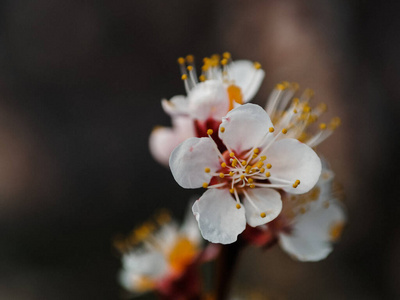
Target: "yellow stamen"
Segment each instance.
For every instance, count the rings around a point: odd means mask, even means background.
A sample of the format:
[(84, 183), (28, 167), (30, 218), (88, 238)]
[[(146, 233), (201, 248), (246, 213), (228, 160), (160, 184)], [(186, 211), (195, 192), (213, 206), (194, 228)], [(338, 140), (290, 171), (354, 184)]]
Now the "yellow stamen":
[(254, 62), (254, 65), (255, 69), (259, 70), (260, 68), (261, 70), (261, 64), (258, 62)]
[(264, 173), (265, 169), (263, 168), (261, 168), (260, 171), (260, 173)]
[(257, 154), (261, 151), (257, 148), (256, 148), (252, 151), (256, 154)]
[(253, 183), (253, 179), (252, 178), (248, 178), (248, 182), (251, 183)]
[(267, 169), (271, 169), (272, 167), (272, 165), (271, 164), (267, 164), (266, 167)]
[(231, 152), (230, 155), (230, 157), (234, 157), (235, 156), (234, 152)]
[(240, 204), (236, 204), (236, 208), (239, 209), (241, 208), (241, 205)]
[(229, 191), (232, 195), (234, 193), (234, 189), (229, 189)]
[(271, 175), (271, 173), (270, 172), (266, 172), (265, 175), (266, 177), (270, 177)]
[(210, 172), (210, 168), (206, 167), (205, 170), (206, 173), (209, 173)]
[(199, 78), (200, 81), (203, 82), (207, 79), (206, 78), (204, 75), (200, 75)]
[(250, 184), (250, 188), (255, 188), (255, 185), (254, 184)]
[(283, 134), (286, 134), (287, 133), (287, 129), (285, 128), (283, 128), (282, 131)]
[(227, 164), (224, 162), (222, 162), (221, 165), (221, 167), (225, 168), (226, 166), (227, 168)]
[(319, 126), (319, 127), (321, 130), (325, 130), (327, 127), (328, 126), (324, 123), (321, 123)]
[(229, 59), (231, 58), (231, 54), (228, 52), (224, 52), (222, 56), (224, 57), (222, 58)]
[(220, 127), (220, 132), (223, 132), (221, 133), (225, 132), (225, 128), (224, 127)]
[(267, 217), (266, 216), (266, 214), (267, 213), (264, 212), (260, 213), (260, 216), (263, 218)]
[(186, 80), (187, 79), (187, 75), (185, 74), (184, 73), (181, 77), (182, 80)]
[(285, 85), (281, 84), (277, 84), (276, 87), (276, 89), (282, 91), (286, 88)]
[(231, 170), (229, 173), (229, 176), (233, 176), (234, 174), (233, 170), (232, 172)]
[(178, 64), (184, 64), (185, 63), (185, 59), (183, 57), (179, 57), (177, 61), (178, 61)]
[(192, 71), (193, 70), (193, 66), (188, 66), (187, 69), (188, 71)]
[(194, 56), (192, 55), (187, 55), (186, 57), (186, 61), (189, 63), (193, 63), (194, 61)]
[(207, 188), (208, 187), (208, 183), (204, 182), (202, 185), (203, 188)]
[(224, 178), (225, 176), (225, 174), (224, 173), (220, 173), (219, 176), (220, 178)]
[(270, 133), (274, 132), (274, 128), (272, 127), (270, 127), (269, 130)]
[(260, 159), (262, 161), (264, 161), (268, 158), (265, 156), (261, 156)]
[(213, 134), (213, 130), (212, 129), (208, 129), (207, 132), (208, 135), (212, 135)]

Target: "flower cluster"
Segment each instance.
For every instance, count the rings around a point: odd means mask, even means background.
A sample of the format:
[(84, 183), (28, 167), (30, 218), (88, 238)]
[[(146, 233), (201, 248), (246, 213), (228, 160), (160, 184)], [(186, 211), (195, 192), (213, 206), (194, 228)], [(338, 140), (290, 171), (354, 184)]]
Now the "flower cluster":
[[(180, 229), (167, 215), (161, 214), (153, 222), (136, 229), (130, 237), (117, 243), (118, 248), (123, 252), (123, 269), (120, 276), (121, 284), (129, 291), (139, 293), (151, 290), (156, 290), (172, 299), (183, 299), (199, 295), (198, 273), (193, 271), (201, 263), (216, 256), (220, 248), (214, 244), (230, 244), (240, 239), (240, 245), (251, 244), (266, 248), (277, 243), (292, 257), (301, 261), (317, 261), (325, 258), (332, 250), (332, 245), (340, 236), (346, 220), (345, 210), (334, 182), (334, 173), (315, 151), (315, 147), (331, 135), (340, 124), (340, 118), (334, 118), (328, 123), (322, 122), (327, 106), (322, 103), (312, 107), (313, 90), (307, 89), (298, 97), (298, 83), (281, 82), (275, 86), (264, 108), (249, 102), (256, 94), (265, 75), (259, 63), (242, 60), (233, 62), (229, 53), (215, 55), (204, 59), (200, 77), (197, 75), (193, 55), (178, 59), (187, 96), (175, 96), (168, 100), (162, 100), (162, 107), (172, 120), (172, 128), (158, 127), (151, 134), (149, 143), (151, 152), (155, 159), (164, 165), (169, 165), (173, 177), (181, 187), (191, 189), (204, 188), (206, 192), (193, 204), (191, 213)], [(214, 248), (203, 248), (200, 236), (213, 243)], [(189, 290), (182, 290), (182, 286), (190, 286)]]

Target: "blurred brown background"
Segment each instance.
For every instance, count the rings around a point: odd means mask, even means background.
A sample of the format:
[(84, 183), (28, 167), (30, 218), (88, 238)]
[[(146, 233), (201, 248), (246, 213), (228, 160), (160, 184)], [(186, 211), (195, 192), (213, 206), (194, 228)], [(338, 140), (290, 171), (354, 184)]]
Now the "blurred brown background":
[(321, 263), (296, 263), (277, 247), (265, 254), (254, 248), (245, 253), (235, 285), (238, 292), (250, 289), (272, 299), (386, 299), (400, 297), (400, 254), (399, 198), (395, 190), (400, 184), (398, 155), (400, 79), (400, 35), (399, 2), (390, 1), (380, 4), (375, 1), (208, 1), (78, 1), (44, 0), (30, 1), (0, 1), (0, 299), (118, 299), (122, 293), (115, 278), (120, 262), (110, 244), (115, 233), (124, 233), (150, 216), (158, 207), (170, 208), (177, 217), (182, 215), (192, 191), (183, 190), (174, 181), (168, 170), (158, 165), (150, 156), (147, 146), (149, 134), (154, 125), (169, 125), (169, 119), (161, 110), (160, 99), (184, 93), (176, 60), (179, 55), (194, 54), (198, 59), (216, 52), (230, 51), (235, 59), (260, 60), (266, 73), (266, 79), (255, 101), (263, 105), (274, 84), (282, 80), (297, 81), (303, 87), (313, 87), (317, 100), (328, 103), (331, 115), (341, 115), (343, 125), (319, 149), (330, 162), (345, 190), (349, 222), (342, 239), (331, 256)]

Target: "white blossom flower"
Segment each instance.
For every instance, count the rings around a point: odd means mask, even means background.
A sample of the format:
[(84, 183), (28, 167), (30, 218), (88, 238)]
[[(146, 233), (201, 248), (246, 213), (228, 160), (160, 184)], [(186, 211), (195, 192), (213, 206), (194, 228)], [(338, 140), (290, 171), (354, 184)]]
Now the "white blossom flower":
[[(182, 58), (178, 59), (187, 95), (188, 96), (179, 95), (174, 97), (169, 100), (162, 100), (162, 106), (165, 112), (171, 116), (173, 125), (172, 129), (158, 128), (151, 134), (150, 141), (150, 150), (155, 159), (161, 163), (167, 166), (169, 156), (173, 148), (183, 141), (189, 136), (207, 136), (205, 131), (209, 128), (218, 127), (222, 117), (230, 110), (238, 105), (245, 103), (251, 100), (258, 90), (264, 77), (264, 73), (259, 63), (255, 63), (245, 60), (232, 61), (230, 54), (226, 52), (221, 60), (218, 55), (214, 55), (210, 58), (205, 58), (202, 68), (202, 74), (197, 77), (193, 56), (189, 55), (186, 59)], [(179, 121), (175, 120), (180, 117)], [(181, 126), (184, 122), (185, 126)]]
[(204, 238), (214, 243), (228, 244), (236, 241), (237, 237), (246, 227), (246, 221), (250, 226), (255, 227), (271, 221), (277, 217), (281, 211), (282, 207), (281, 195), (276, 189), (295, 194), (305, 193), (314, 187), (321, 173), (321, 163), (319, 158), (311, 148), (295, 139), (282, 137), (289, 133), (285, 127), (277, 133), (267, 113), (260, 106), (252, 104), (244, 104), (233, 109), (224, 117), (218, 131), (219, 138), (227, 149), (223, 154), (220, 153), (215, 142), (211, 137), (212, 129), (208, 130), (209, 138), (189, 138), (174, 149), (170, 157), (170, 168), (175, 179), (183, 188), (196, 188), (203, 187), (208, 189), (193, 206), (193, 211), (199, 224), (200, 230)]
[(333, 179), (334, 175), (332, 171), (324, 169), (318, 182), (314, 188), (308, 193), (301, 195), (287, 195), (282, 214), (283, 227), (279, 232), (278, 236), (281, 247), (294, 258), (301, 261), (318, 261), (326, 258), (333, 249), (332, 243), (336, 241), (340, 236), (346, 220), (343, 204), (338, 200), (333, 189)]
[(123, 252), (122, 261), (123, 266), (119, 277), (121, 285), (130, 292), (138, 294), (153, 290), (160, 289), (165, 282), (175, 278), (179, 278), (190, 264), (192, 264), (202, 249), (202, 239), (197, 225), (190, 212), (188, 214), (182, 226), (179, 228), (177, 224), (171, 220), (168, 214), (164, 212), (157, 217), (155, 222), (149, 222), (133, 231), (132, 235), (126, 240), (116, 242), (116, 247)]

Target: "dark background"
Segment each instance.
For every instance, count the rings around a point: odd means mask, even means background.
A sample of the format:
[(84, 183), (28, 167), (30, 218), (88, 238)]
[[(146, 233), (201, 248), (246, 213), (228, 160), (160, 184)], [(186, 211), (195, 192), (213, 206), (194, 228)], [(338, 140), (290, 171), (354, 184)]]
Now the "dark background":
[(282, 80), (298, 81), (301, 86), (315, 88), (316, 100), (328, 103), (332, 115), (340, 115), (343, 125), (319, 149), (330, 162), (346, 194), (349, 222), (341, 241), (328, 259), (318, 263), (301, 263), (293, 261), (277, 247), (265, 254), (254, 248), (245, 253), (235, 285), (236, 291), (255, 291), (274, 299), (355, 299), (376, 299), (400, 297), (400, 238), (398, 193), (396, 189), (400, 184), (398, 152), (400, 79), (400, 23), (398, 2), (354, 1), (158, 1), (78, 1), (45, 0), (29, 1), (0, 1), (0, 299), (118, 299), (123, 294), (115, 278), (121, 263), (110, 243), (116, 233), (125, 233), (151, 216), (157, 208), (167, 207), (181, 218), (192, 191), (180, 189), (167, 170), (153, 160), (148, 151), (148, 137), (154, 125), (168, 126), (170, 121), (161, 109), (160, 100), (184, 92), (175, 58), (192, 53), (200, 60), (204, 56), (230, 50), (234, 59), (260, 60), (267, 75), (255, 102), (263, 105), (273, 85)]

